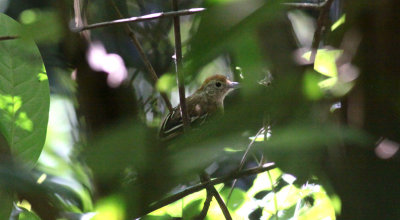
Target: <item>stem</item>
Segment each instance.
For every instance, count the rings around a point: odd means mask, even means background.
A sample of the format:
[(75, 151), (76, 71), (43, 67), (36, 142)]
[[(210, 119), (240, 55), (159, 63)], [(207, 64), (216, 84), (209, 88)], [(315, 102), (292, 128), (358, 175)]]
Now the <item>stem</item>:
[[(179, 91), (180, 105), (184, 131), (188, 129), (190, 125), (189, 117), (188, 116), (185, 96), (184, 77), (182, 70), (182, 49), (181, 44), (180, 23), (180, 17), (175, 15), (173, 19), (174, 25), (175, 49), (175, 65), (177, 78), (177, 82)], [(172, 7), (174, 11), (178, 11), (178, 0), (172, 0)]]
[(318, 18), (317, 23), (317, 27), (314, 33), (313, 40), (311, 48), (311, 56), (310, 60), (313, 62), (314, 62), (319, 44), (321, 40), (322, 33), (325, 26), (325, 21), (329, 12), (329, 10), (333, 2), (333, 0), (326, 0), (326, 1), (320, 9), (319, 17)]
[(204, 203), (203, 208), (201, 212), (195, 219), (197, 220), (201, 220), (205, 219), (206, 216), (210, 206), (212, 198), (213, 198), (212, 194), (207, 190), (207, 194), (206, 199)]
[[(85, 21), (83, 15), (82, 17), (81, 8), (81, 1), (79, 0), (74, 0), (74, 6), (75, 20), (75, 24), (77, 27), (86, 25), (86, 18)], [(84, 40), (90, 41), (90, 35), (89, 31), (83, 31), (83, 32), (79, 34), (86, 39)]]
[(275, 219), (277, 220), (279, 219), (278, 214), (278, 207), (276, 193), (275, 187), (273, 182), (272, 179), (271, 175), (269, 171), (267, 171), (268, 176), (270, 181), (271, 187), (274, 194), (274, 198), (275, 214)]
[(20, 37), (18, 36), (0, 36), (0, 41), (9, 40), (17, 39)]
[[(214, 197), (218, 203), (223, 214), (226, 220), (232, 220), (232, 218), (228, 209), (225, 203), (220, 195), (213, 185), (209, 184), (208, 183), (206, 187), (207, 193), (207, 198), (209, 194)], [(210, 178), (208, 174), (205, 172), (203, 172), (200, 176), (201, 181), (204, 182), (210, 182)]]
[[(253, 144), (254, 144), (257, 137), (258, 136), (264, 131), (265, 131), (265, 127), (262, 127), (257, 133), (255, 136), (255, 138), (251, 141), (247, 147), (247, 148), (241, 160), (238, 170), (239, 171), (243, 168), (246, 158)], [(235, 179), (232, 184), (231, 189), (228, 195), (227, 199), (227, 203), (228, 203), (233, 191), (235, 184), (236, 186), (237, 179)]]
[(73, 29), (73, 31), (78, 32), (91, 29), (106, 27), (124, 23), (129, 23), (145, 21), (149, 20), (158, 19), (166, 17), (177, 16), (181, 16), (193, 14), (204, 11), (206, 9), (204, 8), (193, 8), (189, 9), (177, 11), (156, 13), (140, 16), (127, 18), (110, 21), (97, 23), (89, 25), (83, 26), (77, 26), (77, 27)]

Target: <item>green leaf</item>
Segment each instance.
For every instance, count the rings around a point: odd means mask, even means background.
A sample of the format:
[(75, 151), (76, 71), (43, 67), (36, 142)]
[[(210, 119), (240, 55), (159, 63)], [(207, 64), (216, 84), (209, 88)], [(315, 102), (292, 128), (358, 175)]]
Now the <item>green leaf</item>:
[(22, 12), (19, 19), (23, 26), (22, 32), (22, 36), (27, 37), (33, 38), (37, 42), (39, 42), (43, 44), (56, 43), (60, 40), (63, 35), (63, 31), (61, 19), (59, 17), (56, 12), (50, 11), (41, 10), (33, 9), (27, 9)]
[[(24, 162), (28, 162), (32, 165), (36, 162), (42, 150), (45, 140), (49, 109), (49, 86), (43, 62), (38, 49), (33, 40), (24, 37), (13, 40), (0, 41), (0, 131), (4, 136), (7, 141), (13, 155)], [(6, 15), (0, 13), (0, 36), (14, 36), (21, 34), (21, 25)]]
[(13, 204), (13, 199), (10, 193), (2, 190), (0, 190), (0, 219), (9, 219), (12, 210)]
[(19, 207), (23, 210), (19, 215), (19, 220), (40, 220), (40, 217), (39, 217), (34, 213), (29, 210)]
[[(259, 173), (253, 183), (252, 187), (247, 191), (247, 195), (250, 197), (254, 197), (258, 192), (266, 190), (270, 191), (272, 188), (271, 182), (269, 178), (267, 173), (261, 173), (260, 175)], [(282, 175), (282, 171), (277, 168), (274, 169), (269, 171), (271, 176), (272, 182), (272, 184), (275, 184), (278, 178)]]
[(172, 74), (165, 74), (161, 76), (157, 82), (156, 87), (158, 91), (163, 92), (171, 92), (171, 89), (176, 86), (176, 80), (174, 75)]
[[(337, 77), (338, 71), (337, 73), (336, 59), (341, 55), (343, 51), (341, 50), (335, 50), (319, 49), (317, 52), (315, 59), (314, 66), (315, 70), (323, 75), (330, 77)], [(311, 58), (311, 51), (307, 52), (302, 55), (303, 58), (309, 61)]]
[(312, 70), (307, 70), (303, 78), (303, 93), (308, 99), (313, 100), (318, 100), (323, 97), (324, 94), (320, 87), (319, 83), (321, 78), (320, 75), (319, 75)]
[(94, 216), (93, 220), (106, 220), (108, 219), (121, 220), (125, 219), (125, 205), (124, 201), (122, 197), (118, 195), (114, 195), (110, 196), (100, 200), (96, 205), (95, 209), (97, 214)]

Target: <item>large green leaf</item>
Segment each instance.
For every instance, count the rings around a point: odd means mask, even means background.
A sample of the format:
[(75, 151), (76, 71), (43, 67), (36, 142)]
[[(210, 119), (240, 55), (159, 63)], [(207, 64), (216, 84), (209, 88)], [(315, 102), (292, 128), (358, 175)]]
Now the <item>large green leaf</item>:
[[(49, 86), (46, 73), (42, 59), (38, 49), (33, 40), (29, 39), (26, 37), (10, 40), (0, 41), (0, 131), (4, 136), (7, 141), (13, 155), (18, 159), (33, 165), (37, 160), (41, 152), (45, 140), (49, 109)], [(0, 13), (0, 36), (19, 36), (22, 32), (21, 25), (6, 15)]]
[(13, 204), (13, 200), (12, 195), (8, 192), (1, 190), (0, 191), (0, 219), (8, 219), (10, 216), (12, 209)]

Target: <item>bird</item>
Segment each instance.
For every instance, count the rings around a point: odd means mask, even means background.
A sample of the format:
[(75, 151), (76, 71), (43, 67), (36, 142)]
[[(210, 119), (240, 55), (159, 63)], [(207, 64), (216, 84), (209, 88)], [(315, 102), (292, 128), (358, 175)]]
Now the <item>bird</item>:
[[(214, 75), (205, 79), (200, 88), (199, 88), (190, 96), (185, 99), (189, 118), (191, 124), (202, 124), (207, 117), (217, 112), (223, 112), (224, 104), (223, 105), (224, 99), (230, 92), (239, 87), (239, 82), (230, 81), (225, 75)], [(180, 103), (165, 117), (160, 127), (159, 136), (162, 139), (166, 140), (171, 139), (179, 135), (183, 132), (183, 121), (180, 110)]]

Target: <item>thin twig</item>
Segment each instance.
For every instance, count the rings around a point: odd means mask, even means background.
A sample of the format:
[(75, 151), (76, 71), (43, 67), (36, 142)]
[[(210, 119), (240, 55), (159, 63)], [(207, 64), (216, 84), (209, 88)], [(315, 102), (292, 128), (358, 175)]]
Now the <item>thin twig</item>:
[[(188, 115), (185, 97), (185, 95), (184, 78), (182, 68), (182, 50), (181, 43), (180, 22), (180, 17), (178, 16), (174, 16), (173, 19), (174, 27), (175, 49), (175, 64), (177, 79), (178, 88), (180, 101), (181, 114), (183, 122), (183, 127), (184, 131), (190, 128), (190, 121)], [(172, 7), (174, 11), (178, 11), (178, 0), (172, 0)]]
[[(157, 81), (158, 81), (158, 77), (153, 67), (143, 49), (135, 34), (127, 22), (126, 26), (126, 30), (131, 40), (137, 49), (141, 58), (145, 65), (155, 85), (156, 85)], [(168, 98), (167, 94), (164, 92), (160, 92), (160, 94), (164, 101), (170, 113), (173, 109), (170, 101)], [(109, 0), (113, 6), (119, 17), (123, 17), (122, 13), (120, 11), (113, 0)]]
[(326, 1), (320, 9), (319, 16), (317, 21), (317, 25), (316, 29), (314, 33), (313, 40), (311, 48), (311, 56), (310, 60), (314, 62), (318, 47), (321, 40), (322, 32), (324, 31), (325, 23), (328, 13), (329, 15), (329, 10), (333, 2), (333, 0), (326, 0)]
[(0, 36), (0, 41), (9, 40), (17, 39), (20, 37), (18, 36)]
[[(208, 194), (209, 194), (215, 198), (218, 203), (223, 214), (225, 218), (225, 219), (229, 220), (233, 219), (232, 218), (228, 209), (225, 203), (220, 195), (213, 185), (209, 184), (208, 183), (206, 187), (207, 193)], [(210, 182), (210, 178), (208, 174), (205, 172), (203, 172), (200, 176), (201, 181), (204, 182)]]
[[(246, 160), (246, 158), (252, 146), (255, 142), (256, 138), (264, 131), (265, 131), (265, 127), (262, 127), (257, 133), (255, 136), (255, 138), (251, 141), (247, 147), (247, 148), (242, 158), (239, 166), (238, 171), (242, 171), (241, 170), (243, 167)], [(233, 191), (235, 184), (236, 186), (237, 179), (235, 179), (232, 184), (231, 189), (228, 195), (227, 199), (227, 203), (228, 203)]]
[(278, 214), (278, 206), (276, 192), (274, 184), (272, 180), (272, 178), (270, 172), (271, 171), (267, 171), (267, 172), (271, 186), (272, 190), (274, 194), (274, 198), (275, 214), (275, 219), (277, 220), (279, 219)]
[(322, 3), (282, 3), (283, 5), (288, 6), (292, 8), (299, 9), (313, 9), (318, 10), (322, 7), (323, 7), (326, 2), (326, 1)]
[(208, 184), (213, 185), (215, 185), (236, 179), (265, 172), (272, 169), (276, 168), (275, 164), (273, 163), (269, 163), (262, 166), (260, 166), (242, 171), (240, 172), (235, 172), (229, 175), (211, 180), (186, 189), (183, 191), (163, 199), (156, 202), (152, 205), (148, 207), (148, 209), (144, 211), (143, 215), (147, 214), (176, 201), (185, 197), (186, 196), (204, 189), (206, 188)]
[(178, 10), (180, 11), (162, 12), (156, 13), (140, 16), (121, 19), (110, 21), (97, 23), (85, 26), (78, 26), (74, 28), (73, 27), (73, 31), (78, 32), (91, 29), (106, 27), (119, 24), (125, 23), (129, 23), (145, 21), (149, 20), (158, 19), (166, 17), (177, 16), (181, 16), (193, 14), (204, 11), (206, 9), (204, 8), (190, 8), (192, 9)]

